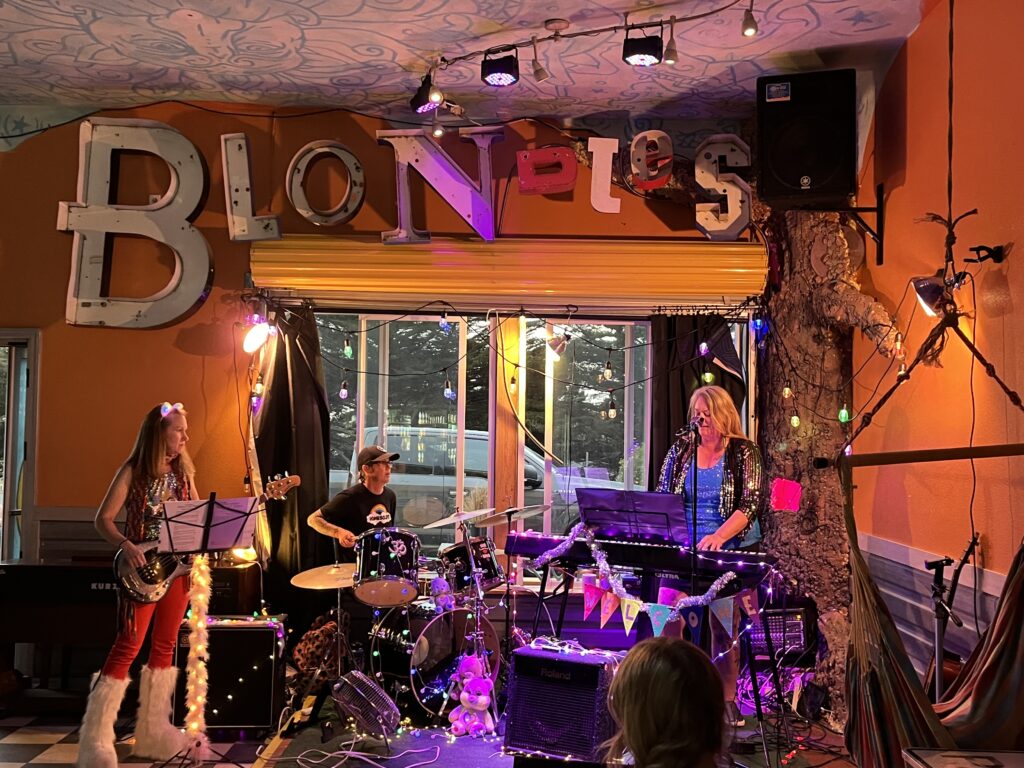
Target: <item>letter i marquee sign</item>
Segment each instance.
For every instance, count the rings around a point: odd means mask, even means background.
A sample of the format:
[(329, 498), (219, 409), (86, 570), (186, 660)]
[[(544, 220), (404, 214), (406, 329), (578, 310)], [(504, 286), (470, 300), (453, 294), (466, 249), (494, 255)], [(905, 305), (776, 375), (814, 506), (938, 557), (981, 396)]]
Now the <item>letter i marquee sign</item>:
[[(200, 203), (206, 179), (201, 154), (187, 138), (167, 124), (145, 120), (91, 118), (81, 123), (77, 202), (59, 202), (57, 229), (74, 233), (71, 275), (65, 309), (68, 324), (128, 328), (151, 328), (174, 323), (198, 308), (208, 295), (214, 276), (209, 244), (188, 219)], [(398, 227), (381, 235), (384, 243), (427, 243), (430, 232), (413, 228), (408, 170), (413, 167), (484, 241), (495, 239), (491, 145), (504, 137), (502, 127), (460, 129), (460, 137), (477, 145), (479, 183), (472, 180), (434, 140), (419, 130), (378, 130), (378, 141), (392, 145), (396, 160)], [(356, 215), (365, 195), (365, 173), (358, 158), (339, 142), (324, 140), (302, 146), (291, 161), (286, 179), (287, 198), (299, 214), (319, 227), (343, 224)], [(719, 203), (697, 204), (697, 227), (711, 240), (735, 240), (750, 222), (750, 186), (729, 169), (750, 165), (749, 147), (734, 135), (715, 135), (704, 141), (695, 153), (695, 180), (710, 196), (726, 200), (725, 210)], [(144, 236), (167, 246), (174, 255), (174, 271), (167, 285), (144, 299), (103, 295), (109, 236), (118, 234)], [(228, 230), (232, 241), (268, 240), (281, 238), (276, 215), (254, 215), (248, 141), (244, 133), (222, 135), (221, 146)], [(168, 188), (150, 205), (119, 205), (111, 202), (115, 152), (136, 151), (155, 155), (167, 163), (171, 178)], [(517, 152), (521, 194), (548, 194), (572, 190), (576, 180), (575, 155), (569, 147)], [(630, 148), (631, 182), (639, 188), (654, 189), (667, 183), (671, 174), (672, 143), (662, 131), (647, 131), (633, 138)], [(305, 169), (317, 155), (331, 154), (344, 162), (350, 179), (342, 200), (327, 212), (314, 209), (304, 193)], [(591, 138), (588, 147), (593, 159), (590, 200), (597, 212), (618, 214), (621, 201), (610, 193), (613, 158), (619, 150), (617, 140)]]

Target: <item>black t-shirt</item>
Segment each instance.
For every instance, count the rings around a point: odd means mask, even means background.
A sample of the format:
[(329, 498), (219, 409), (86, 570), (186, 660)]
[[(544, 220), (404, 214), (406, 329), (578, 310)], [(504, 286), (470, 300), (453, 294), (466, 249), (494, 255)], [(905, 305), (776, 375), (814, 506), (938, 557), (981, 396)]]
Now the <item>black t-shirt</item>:
[[(394, 492), (386, 486), (380, 494), (374, 494), (361, 482), (340, 492), (321, 508), (322, 518), (331, 524), (346, 529), (357, 536), (371, 528), (391, 526), (396, 512), (397, 501)], [(340, 554), (340, 560), (346, 562), (355, 562), (354, 549), (340, 546), (335, 548)]]

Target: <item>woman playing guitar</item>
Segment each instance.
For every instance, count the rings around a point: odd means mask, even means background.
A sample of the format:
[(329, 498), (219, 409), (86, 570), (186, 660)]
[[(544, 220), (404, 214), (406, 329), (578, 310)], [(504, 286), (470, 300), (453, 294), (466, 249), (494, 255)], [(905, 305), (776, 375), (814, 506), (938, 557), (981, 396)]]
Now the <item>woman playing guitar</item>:
[[(171, 699), (179, 671), (172, 664), (176, 638), (189, 598), (189, 579), (177, 578), (158, 601), (150, 603), (133, 602), (121, 593), (118, 633), (103, 668), (94, 681), (80, 731), (78, 765), (83, 768), (116, 768), (118, 761), (114, 746), (114, 722), (129, 681), (128, 674), (149, 629), (153, 625), (148, 663), (141, 671), (139, 703), (133, 755), (166, 761), (188, 744), (188, 738), (170, 723)], [(95, 516), (95, 528), (104, 539), (115, 546), (133, 567), (144, 567), (148, 559), (138, 545), (158, 539), (165, 500), (197, 500), (194, 484), (194, 468), (186, 448), (188, 440), (186, 412), (180, 403), (164, 403), (151, 409), (142, 420), (132, 453), (118, 470)], [(127, 515), (123, 533), (116, 525), (115, 517), (123, 507)]]

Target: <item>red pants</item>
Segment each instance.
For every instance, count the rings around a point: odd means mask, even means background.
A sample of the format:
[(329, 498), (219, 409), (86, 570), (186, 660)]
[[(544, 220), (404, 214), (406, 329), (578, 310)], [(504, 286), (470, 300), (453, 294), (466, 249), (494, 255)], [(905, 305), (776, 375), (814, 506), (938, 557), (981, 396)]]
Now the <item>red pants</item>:
[(134, 633), (131, 627), (124, 627), (118, 635), (103, 667), (101, 674), (119, 679), (127, 678), (131, 666), (139, 652), (151, 622), (153, 626), (148, 664), (152, 668), (166, 668), (172, 665), (178, 633), (189, 599), (188, 578), (183, 576), (176, 579), (162, 598), (157, 603), (135, 603), (135, 609)]

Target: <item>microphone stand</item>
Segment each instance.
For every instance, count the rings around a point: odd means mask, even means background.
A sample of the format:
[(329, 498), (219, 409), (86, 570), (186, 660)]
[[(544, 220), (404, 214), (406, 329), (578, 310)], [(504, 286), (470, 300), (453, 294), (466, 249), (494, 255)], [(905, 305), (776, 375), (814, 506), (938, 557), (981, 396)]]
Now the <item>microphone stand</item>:
[(690, 567), (690, 587), (691, 595), (696, 588), (697, 536), (697, 520), (698, 516), (697, 501), (698, 463), (698, 449), (701, 444), (701, 437), (698, 429), (694, 429), (692, 424), (688, 427), (690, 431), (692, 443), (692, 460), (691, 475), (692, 479), (691, 492), (691, 544)]

